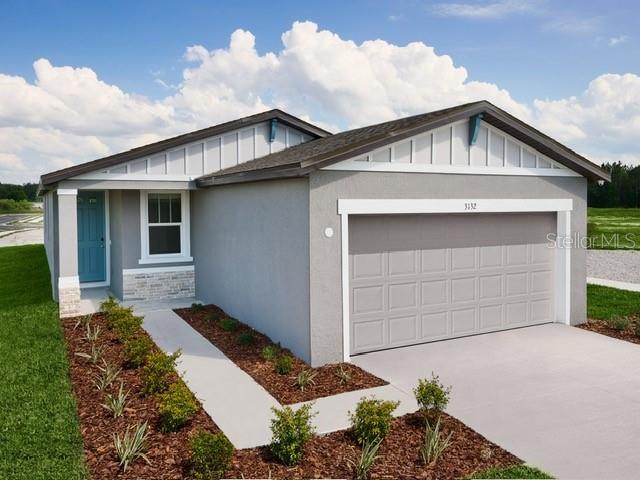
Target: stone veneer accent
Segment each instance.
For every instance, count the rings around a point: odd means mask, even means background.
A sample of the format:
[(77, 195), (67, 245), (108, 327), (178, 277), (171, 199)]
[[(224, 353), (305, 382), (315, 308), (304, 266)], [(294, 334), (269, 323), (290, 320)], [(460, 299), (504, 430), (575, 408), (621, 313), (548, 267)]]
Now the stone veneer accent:
[(80, 314), (80, 298), (81, 298), (79, 285), (77, 286), (70, 286), (58, 287), (59, 313), (60, 318), (65, 318), (77, 316)]
[(149, 271), (152, 269), (141, 269), (141, 273), (133, 273), (136, 271), (123, 272), (123, 300), (147, 300), (195, 297), (195, 273), (192, 267), (190, 270), (166, 271), (159, 267), (157, 272)]

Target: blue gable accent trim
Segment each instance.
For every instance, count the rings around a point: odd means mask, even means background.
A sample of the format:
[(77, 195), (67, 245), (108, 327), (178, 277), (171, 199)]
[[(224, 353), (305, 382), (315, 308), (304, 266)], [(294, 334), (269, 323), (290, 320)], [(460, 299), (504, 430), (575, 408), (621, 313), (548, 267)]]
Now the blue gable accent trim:
[(275, 141), (277, 129), (277, 120), (278, 119), (274, 118), (271, 121), (269, 142), (271, 143)]
[(469, 121), (469, 145), (473, 145), (476, 144), (479, 132), (480, 126), (480, 121), (484, 115), (480, 112), (479, 114), (472, 116)]

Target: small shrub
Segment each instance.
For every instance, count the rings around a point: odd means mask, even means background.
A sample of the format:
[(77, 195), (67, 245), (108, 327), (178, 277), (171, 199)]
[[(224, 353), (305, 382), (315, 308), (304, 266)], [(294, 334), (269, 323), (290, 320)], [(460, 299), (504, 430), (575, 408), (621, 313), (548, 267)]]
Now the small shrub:
[(626, 317), (617, 315), (613, 315), (608, 321), (609, 326), (614, 329), (620, 331), (626, 330), (630, 324), (630, 320)]
[(121, 467), (125, 471), (131, 463), (138, 458), (143, 458), (149, 465), (150, 463), (145, 454), (146, 446), (146, 441), (148, 434), (147, 428), (148, 428), (147, 422), (132, 427), (128, 427), (123, 435), (115, 434), (113, 436), (114, 447)]
[(291, 356), (284, 354), (286, 355), (280, 355), (277, 359), (274, 366), (274, 371), (279, 374), (284, 375), (291, 373), (293, 366), (293, 359)]
[(449, 402), (451, 387), (445, 387), (440, 381), (438, 376), (432, 373), (431, 379), (420, 379), (417, 386), (413, 390), (416, 400), (421, 410), (427, 419), (433, 423), (437, 421), (442, 413), (446, 408)]
[(220, 319), (218, 323), (221, 329), (227, 332), (234, 332), (238, 330), (239, 328), (239, 322), (233, 318), (227, 317), (228, 318), (224, 318)]
[(190, 456), (191, 470), (192, 474), (196, 480), (219, 480), (230, 466), (234, 450), (233, 446), (223, 433), (214, 434), (204, 431), (200, 431), (193, 435), (190, 440)]
[(126, 401), (130, 391), (124, 392), (123, 382), (120, 382), (120, 386), (118, 392), (114, 394), (107, 394), (105, 398), (105, 403), (101, 405), (110, 412), (113, 414), (113, 418), (117, 418), (121, 416), (124, 412)]
[(378, 457), (377, 453), (381, 443), (382, 439), (378, 439), (372, 442), (366, 442), (362, 447), (361, 456), (357, 462), (351, 462), (354, 471), (353, 480), (365, 480), (369, 478), (369, 470)]
[(112, 311), (120, 306), (117, 300), (114, 296), (110, 295), (109, 297), (100, 304), (99, 311), (106, 314), (110, 313)]
[(199, 303), (192, 303), (191, 307), (191, 311), (194, 313), (202, 312), (205, 308), (203, 304)]
[(216, 313), (211, 313), (206, 316), (206, 319), (211, 322), (218, 322), (220, 319), (220, 315)]
[(96, 364), (102, 359), (102, 355), (104, 351), (104, 347), (96, 345), (95, 343), (92, 343), (89, 353), (83, 352), (76, 352), (75, 355), (86, 359), (90, 361), (91, 363)]
[(429, 466), (434, 464), (445, 450), (449, 447), (451, 442), (452, 432), (446, 437), (443, 437), (440, 431), (440, 419), (438, 419), (434, 427), (430, 426), (429, 422), (426, 423), (424, 440), (420, 450), (422, 460), (425, 465)]
[(301, 371), (296, 378), (295, 384), (299, 387), (302, 392), (305, 388), (310, 385), (315, 385), (315, 378), (318, 373), (310, 369), (306, 369)]
[(336, 371), (336, 375), (339, 379), (341, 385), (345, 385), (350, 381), (351, 377), (351, 375), (345, 367), (341, 364), (340, 364), (337, 369)]
[(248, 346), (253, 344), (255, 340), (255, 339), (254, 335), (250, 333), (243, 333), (238, 336), (237, 343), (242, 346)]
[(265, 360), (269, 361), (273, 361), (277, 358), (279, 354), (279, 350), (276, 346), (272, 345), (268, 345), (263, 348), (261, 352), (261, 357)]
[(94, 382), (95, 385), (98, 390), (103, 391), (110, 387), (114, 380), (116, 379), (120, 372), (120, 369), (104, 360), (103, 361), (103, 367), (98, 367), (101, 373), (96, 376)]
[(79, 327), (85, 328), (85, 330), (88, 325), (90, 325), (93, 317), (92, 313), (88, 315), (86, 315), (79, 317), (74, 325), (74, 330), (75, 330)]
[(178, 350), (171, 355), (167, 355), (162, 352), (155, 352), (150, 354), (147, 358), (147, 362), (143, 370), (143, 381), (142, 392), (146, 395), (164, 392), (169, 386), (175, 371), (176, 362), (182, 351)]
[(124, 343), (124, 353), (126, 364), (131, 367), (137, 368), (145, 364), (148, 357), (153, 349), (154, 345), (151, 339), (144, 335), (138, 335), (127, 339)]
[(116, 324), (123, 318), (128, 317), (134, 316), (133, 313), (132, 307), (124, 307), (120, 305), (116, 305), (106, 312), (105, 313), (105, 317), (108, 329), (114, 329)]
[(373, 398), (368, 399), (363, 397), (357, 405), (354, 413), (350, 413), (351, 426), (354, 434), (358, 442), (362, 445), (384, 439), (390, 430), (393, 419), (392, 413), (398, 406), (400, 402), (386, 401)]
[(159, 415), (159, 427), (162, 432), (172, 432), (178, 430), (188, 423), (188, 422), (198, 410), (199, 406), (192, 393), (181, 380), (170, 385), (167, 391), (160, 396)]
[(127, 309), (113, 320), (112, 325), (113, 330), (119, 340), (124, 343), (127, 340), (131, 338), (140, 331), (144, 317), (135, 316), (131, 311)]
[(312, 404), (305, 404), (295, 411), (291, 407), (286, 406), (281, 409), (271, 407), (275, 417), (271, 421), (272, 441), (270, 445), (271, 452), (285, 465), (293, 465), (298, 463), (302, 458), (304, 446), (313, 436), (315, 431), (311, 423), (311, 418), (315, 415), (311, 412)]

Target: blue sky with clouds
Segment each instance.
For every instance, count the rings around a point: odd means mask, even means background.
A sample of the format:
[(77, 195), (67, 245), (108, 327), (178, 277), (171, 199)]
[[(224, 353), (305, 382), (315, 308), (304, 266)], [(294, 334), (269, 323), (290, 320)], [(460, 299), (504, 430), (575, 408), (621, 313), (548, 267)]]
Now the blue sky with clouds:
[(637, 164), (640, 154), (634, 141), (640, 133), (640, 22), (635, 1), (467, 0), (432, 2), (412, 0), (388, 1), (259, 2), (151, 1), (4, 1), (0, 24), (0, 181), (26, 181), (45, 171), (88, 160), (181, 132), (275, 106), (338, 130), (485, 97), (597, 161), (616, 160)]

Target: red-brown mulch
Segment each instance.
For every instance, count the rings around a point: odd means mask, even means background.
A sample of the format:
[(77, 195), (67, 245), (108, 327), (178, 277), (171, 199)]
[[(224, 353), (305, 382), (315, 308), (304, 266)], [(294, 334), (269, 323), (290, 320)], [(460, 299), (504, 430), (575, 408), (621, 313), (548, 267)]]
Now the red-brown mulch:
[[(450, 446), (433, 466), (425, 467), (420, 456), (420, 447), (423, 441), (424, 423), (419, 413), (413, 413), (395, 419), (391, 430), (378, 451), (378, 458), (370, 471), (372, 479), (460, 479), (477, 471), (495, 467), (505, 467), (523, 463), (520, 459), (492, 443), (453, 417), (444, 414), (441, 421), (441, 430), (444, 435), (453, 432)], [(236, 452), (231, 470), (226, 473), (229, 478), (353, 478), (353, 462), (358, 461), (361, 451), (349, 431), (340, 431), (314, 438), (305, 446), (303, 462), (299, 466), (287, 467), (279, 463), (266, 447), (243, 450)]]
[[(224, 331), (217, 321), (207, 318), (212, 315), (216, 318), (223, 318), (227, 316), (220, 308), (214, 305), (207, 305), (201, 310), (195, 311), (190, 308), (178, 309), (174, 311), (197, 331), (217, 347), (228, 357), (262, 386), (282, 404), (291, 404), (351, 391), (385, 385), (387, 382), (349, 363), (331, 364), (316, 368), (310, 368), (308, 364), (292, 355), (289, 350), (282, 348), (280, 352), (293, 356), (293, 368), (291, 373), (283, 375), (275, 372), (273, 362), (263, 359), (261, 355), (262, 349), (267, 345), (276, 346), (269, 337), (240, 322), (240, 328), (234, 332)], [(296, 377), (301, 371), (309, 369), (316, 373), (313, 384), (306, 386), (303, 392), (296, 383)], [(238, 344), (238, 336), (251, 333), (255, 339), (252, 345), (244, 346)], [(340, 366), (351, 375), (348, 383), (342, 383), (336, 373)]]
[(576, 326), (579, 328), (623, 340), (633, 343), (640, 344), (640, 337), (635, 334), (635, 323), (640, 322), (640, 318), (631, 318), (630, 326), (624, 330), (618, 330), (611, 327), (606, 321), (602, 320), (589, 319), (586, 323), (581, 324)]
[[(90, 475), (93, 480), (122, 479), (188, 479), (188, 437), (196, 430), (202, 429), (217, 433), (219, 429), (202, 408), (185, 428), (175, 433), (161, 433), (156, 427), (158, 419), (157, 400), (153, 397), (141, 397), (142, 369), (122, 369), (110, 391), (114, 393), (122, 379), (126, 389), (130, 390), (125, 415), (115, 420), (102, 405), (105, 395), (94, 387), (93, 378), (98, 372), (97, 367), (74, 353), (90, 351), (83, 327), (74, 328), (75, 319), (63, 321), (63, 329), (68, 351), (71, 381), (78, 409), (86, 459)], [(423, 424), (420, 415), (415, 413), (395, 419), (391, 430), (378, 452), (379, 457), (371, 470), (371, 479), (451, 479), (463, 477), (475, 471), (493, 467), (521, 464), (518, 458), (489, 441), (454, 418), (444, 414), (441, 425), (444, 436), (453, 433), (451, 445), (435, 465), (427, 467), (422, 464), (419, 451), (423, 436)], [(360, 450), (349, 431), (341, 431), (313, 438), (306, 447), (303, 460), (300, 465), (292, 467), (283, 466), (271, 455), (268, 447), (240, 450), (235, 452), (230, 470), (226, 473), (225, 478), (265, 478), (284, 479), (321, 478), (351, 478), (353, 465), (360, 455)], [(137, 458), (124, 473), (119, 467), (113, 445), (113, 432), (124, 432), (127, 426), (148, 421), (150, 430), (146, 453), (151, 465)], [(111, 364), (123, 366), (123, 348), (107, 328), (103, 317), (97, 313), (91, 321), (102, 328), (97, 344), (104, 348), (103, 357)]]
[[(99, 373), (98, 367), (88, 360), (76, 355), (77, 352), (90, 352), (90, 343), (85, 338), (85, 330), (81, 327), (74, 328), (76, 319), (63, 320), (63, 327), (70, 367), (70, 375), (79, 415), (87, 465), (92, 479), (135, 479), (139, 480), (178, 479), (187, 478), (188, 438), (193, 431), (202, 429), (218, 433), (218, 428), (206, 413), (201, 409), (186, 427), (175, 433), (162, 433), (157, 429), (158, 413), (158, 401), (152, 396), (141, 397), (142, 369), (122, 369), (116, 380), (109, 389), (109, 393), (116, 393), (122, 380), (125, 390), (130, 390), (124, 415), (114, 420), (111, 413), (101, 406), (105, 401), (105, 393), (97, 390), (94, 384), (94, 376)], [(144, 422), (148, 421), (147, 454), (150, 465), (139, 459), (133, 462), (124, 473), (120, 469), (113, 445), (113, 433), (124, 433), (128, 426)], [(113, 333), (106, 328), (106, 323), (102, 315), (95, 314), (90, 324), (100, 326), (101, 330), (97, 343), (104, 348), (103, 357), (109, 364), (122, 366), (124, 362), (122, 345), (118, 343)]]

